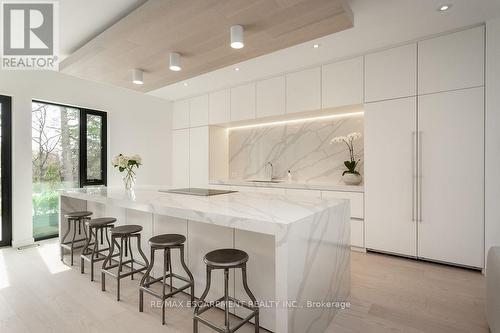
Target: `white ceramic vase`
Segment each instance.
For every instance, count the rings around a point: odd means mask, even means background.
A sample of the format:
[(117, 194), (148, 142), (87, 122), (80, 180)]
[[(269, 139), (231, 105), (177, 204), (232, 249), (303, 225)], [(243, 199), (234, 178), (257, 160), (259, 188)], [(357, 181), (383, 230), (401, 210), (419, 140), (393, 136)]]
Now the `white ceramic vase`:
[(348, 185), (359, 185), (362, 181), (362, 176), (358, 174), (350, 173), (345, 173), (342, 177), (343, 182)]

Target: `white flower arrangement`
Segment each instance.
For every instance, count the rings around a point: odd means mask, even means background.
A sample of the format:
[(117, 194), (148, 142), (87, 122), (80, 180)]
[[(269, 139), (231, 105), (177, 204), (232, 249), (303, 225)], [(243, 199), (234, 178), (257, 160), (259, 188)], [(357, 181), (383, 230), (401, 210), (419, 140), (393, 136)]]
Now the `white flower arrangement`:
[(123, 179), (125, 184), (126, 189), (131, 190), (135, 182), (135, 175), (134, 168), (139, 168), (142, 164), (142, 158), (136, 154), (131, 156), (127, 156), (122, 154), (119, 154), (112, 159), (112, 165), (116, 168), (121, 172), (126, 171), (126, 175)]
[(331, 144), (336, 143), (344, 143), (348, 146), (350, 161), (344, 161), (344, 165), (346, 166), (348, 170), (344, 171), (343, 175), (349, 173), (360, 175), (356, 168), (359, 162), (355, 160), (354, 153), (354, 149), (353, 142), (361, 137), (361, 133), (353, 132), (346, 136), (342, 136), (336, 137), (331, 140)]

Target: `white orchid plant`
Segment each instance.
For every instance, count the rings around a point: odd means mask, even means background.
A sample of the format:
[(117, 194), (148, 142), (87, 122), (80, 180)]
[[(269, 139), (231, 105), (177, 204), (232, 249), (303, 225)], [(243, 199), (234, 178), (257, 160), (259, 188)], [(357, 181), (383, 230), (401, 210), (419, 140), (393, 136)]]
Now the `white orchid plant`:
[(346, 136), (342, 136), (336, 137), (331, 140), (331, 144), (336, 143), (344, 143), (348, 146), (350, 160), (344, 162), (344, 164), (348, 170), (345, 170), (342, 175), (348, 173), (360, 175), (356, 168), (361, 160), (355, 160), (354, 147), (354, 141), (361, 138), (361, 133), (355, 132)]
[(133, 169), (138, 168), (142, 165), (142, 158), (136, 154), (131, 156), (127, 156), (122, 154), (119, 154), (112, 159), (112, 163), (115, 168), (118, 168), (119, 171), (122, 172), (126, 171), (126, 175), (123, 179), (127, 190), (130, 190), (133, 186), (135, 182), (135, 173)]

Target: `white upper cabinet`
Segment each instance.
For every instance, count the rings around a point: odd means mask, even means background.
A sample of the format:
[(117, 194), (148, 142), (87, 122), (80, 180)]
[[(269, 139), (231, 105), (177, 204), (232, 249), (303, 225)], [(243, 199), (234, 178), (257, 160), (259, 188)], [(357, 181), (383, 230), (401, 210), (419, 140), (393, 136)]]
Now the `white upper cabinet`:
[(292, 73), (286, 75), (286, 112), (289, 113), (301, 112), (315, 110), (319, 110), (321, 107), (321, 68), (319, 67), (309, 69)]
[(285, 113), (285, 79), (283, 75), (265, 80), (257, 82), (256, 87), (256, 112), (257, 118), (280, 115)]
[(417, 44), (410, 44), (371, 54), (365, 56), (365, 102), (371, 102), (404, 97), (415, 96), (417, 93)]
[(419, 94), (425, 94), (444, 91), (480, 86), (484, 85), (484, 26), (474, 28), (423, 41), (418, 43), (418, 80)]
[(228, 88), (224, 90), (217, 91), (209, 94), (209, 124), (217, 124), (226, 123), (230, 121), (230, 92)]
[(188, 128), (189, 126), (189, 121), (190, 111), (189, 100), (181, 100), (173, 103), (173, 111), (172, 128), (175, 129)]
[(251, 83), (231, 88), (230, 102), (231, 108), (231, 121), (236, 121), (243, 120), (254, 119), (256, 115), (256, 100), (255, 83)]
[(208, 96), (207, 94), (199, 96), (190, 99), (190, 127), (204, 126), (208, 124), (208, 108), (209, 110)]
[(202, 187), (208, 185), (209, 177), (209, 131), (208, 126), (203, 126), (189, 129), (189, 177), (190, 181), (189, 185), (192, 187)]
[(189, 175), (190, 163), (189, 150), (190, 146), (189, 141), (189, 129), (173, 130), (172, 133), (172, 186), (183, 187), (189, 186)]
[(329, 108), (363, 103), (363, 57), (356, 58), (322, 66), (322, 108)]

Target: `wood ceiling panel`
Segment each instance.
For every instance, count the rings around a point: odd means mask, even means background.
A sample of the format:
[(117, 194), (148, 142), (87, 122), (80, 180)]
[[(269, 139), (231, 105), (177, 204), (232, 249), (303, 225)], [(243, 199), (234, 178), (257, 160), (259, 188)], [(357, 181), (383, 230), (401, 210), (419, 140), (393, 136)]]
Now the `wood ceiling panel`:
[[(60, 66), (61, 72), (83, 78), (146, 92), (180, 81), (275, 51), (353, 27), (352, 13), (344, 0), (150, 0), (92, 40), (63, 61)], [(238, 50), (232, 49), (229, 44), (229, 27), (234, 24), (242, 24), (245, 29), (245, 48)], [(168, 69), (168, 52), (177, 52), (181, 54), (182, 72), (173, 72)], [(131, 72), (133, 68), (143, 69), (145, 83), (142, 87), (131, 83)]]

